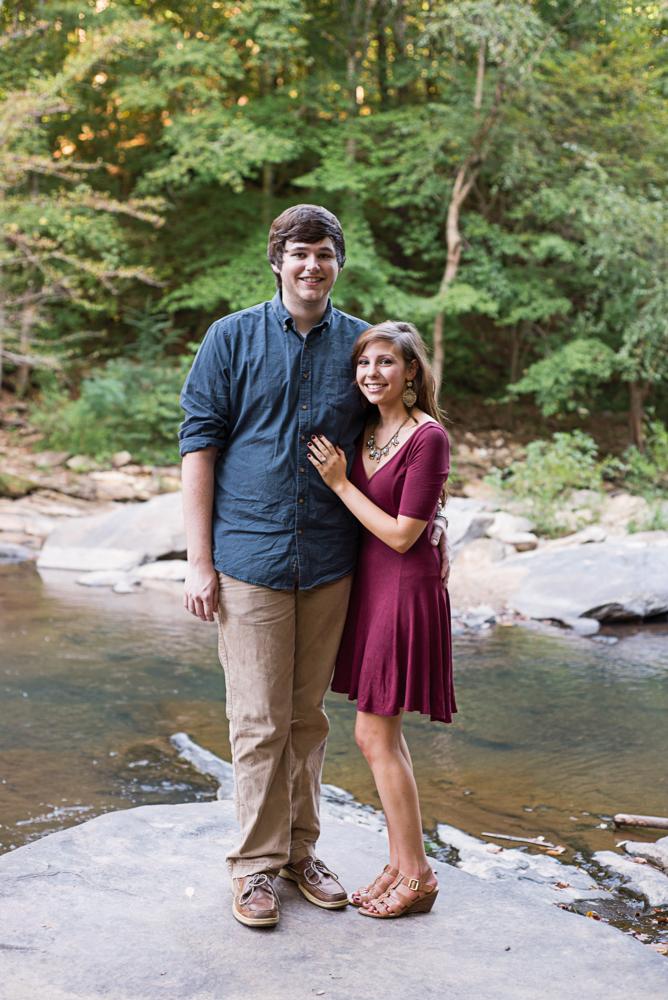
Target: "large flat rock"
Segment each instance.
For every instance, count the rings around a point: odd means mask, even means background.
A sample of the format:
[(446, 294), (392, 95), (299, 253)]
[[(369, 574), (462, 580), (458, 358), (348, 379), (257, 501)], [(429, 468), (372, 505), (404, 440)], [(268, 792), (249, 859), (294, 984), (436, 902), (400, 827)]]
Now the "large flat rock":
[(631, 537), (626, 544), (603, 543), (583, 545), (563, 551), (538, 552), (507, 560), (503, 570), (521, 566), (524, 570), (520, 587), (509, 602), (518, 613), (539, 619), (549, 618), (566, 621), (581, 617), (610, 621), (657, 615), (668, 610), (668, 546), (648, 545), (641, 542), (634, 545)]
[(88, 517), (73, 518), (61, 523), (51, 532), (39, 555), (38, 568), (88, 571), (115, 570), (127, 570), (170, 553), (184, 551), (186, 546), (181, 492), (175, 492), (161, 495), (143, 503), (127, 504), (109, 513)]
[[(640, 992), (645, 1000), (664, 1000), (668, 990), (668, 961), (611, 927), (549, 906), (446, 865), (435, 864), (442, 889), (432, 914), (382, 922), (360, 917), (352, 907), (328, 913), (304, 901), (293, 884), (280, 881), (281, 921), (276, 929), (251, 930), (234, 921), (224, 857), (237, 832), (231, 801), (203, 804), (147, 806), (101, 816), (83, 825), (52, 835), (0, 858), (0, 995), (3, 1000), (154, 1000), (297, 1000), (318, 995), (345, 1000), (448, 997), (457, 1000), (623, 1000)], [(325, 821), (319, 851), (350, 889), (369, 880), (386, 863), (387, 839), (372, 831), (330, 818)]]

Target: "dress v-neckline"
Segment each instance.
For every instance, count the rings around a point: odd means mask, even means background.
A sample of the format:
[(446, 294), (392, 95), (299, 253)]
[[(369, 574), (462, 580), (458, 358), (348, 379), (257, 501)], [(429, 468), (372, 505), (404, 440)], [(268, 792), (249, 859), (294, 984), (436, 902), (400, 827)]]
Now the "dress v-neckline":
[[(364, 454), (363, 450), (360, 451), (360, 459), (365, 477), (368, 484), (381, 471), (389, 465), (404, 449), (412, 439), (420, 430), (426, 426), (438, 423), (434, 420), (428, 420), (423, 424), (418, 426), (404, 443), (395, 451), (393, 455), (389, 457), (385, 463), (381, 465), (373, 472), (371, 476), (368, 475), (364, 463)], [(362, 443), (362, 449), (364, 448), (364, 440)]]

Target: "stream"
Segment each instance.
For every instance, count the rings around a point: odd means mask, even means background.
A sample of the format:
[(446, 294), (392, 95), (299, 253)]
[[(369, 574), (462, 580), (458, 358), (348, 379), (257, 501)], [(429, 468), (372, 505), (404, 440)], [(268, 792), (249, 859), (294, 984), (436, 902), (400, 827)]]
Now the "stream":
[[(78, 586), (72, 573), (38, 572), (31, 563), (0, 566), (0, 854), (110, 810), (145, 804), (215, 799), (216, 783), (178, 758), (168, 738), (179, 730), (223, 758), (230, 759), (223, 673), (216, 656), (216, 626), (198, 622), (184, 611), (173, 587), (126, 595)], [(419, 786), (425, 831), (431, 836), (438, 823), (447, 823), (478, 837), (484, 831), (523, 837), (541, 837), (567, 848), (561, 859), (586, 865), (593, 851), (611, 849), (622, 839), (657, 840), (660, 831), (615, 831), (610, 818), (617, 812), (668, 815), (668, 682), (668, 625), (607, 627), (595, 642), (535, 622), (525, 626), (495, 627), (454, 636), (456, 690), (459, 713), (450, 727), (408, 714), (404, 726)], [(380, 807), (369, 769), (353, 741), (355, 706), (342, 695), (329, 694), (327, 704), (332, 726), (323, 780), (347, 789), (361, 802)], [(610, 919), (627, 929), (646, 925), (627, 909)]]

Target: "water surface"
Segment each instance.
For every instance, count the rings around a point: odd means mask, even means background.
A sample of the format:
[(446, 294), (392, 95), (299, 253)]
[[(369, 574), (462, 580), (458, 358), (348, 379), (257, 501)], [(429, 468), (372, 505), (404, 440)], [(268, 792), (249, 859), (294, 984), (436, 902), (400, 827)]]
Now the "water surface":
[[(32, 564), (0, 567), (0, 853), (105, 811), (147, 803), (213, 799), (216, 785), (176, 758), (168, 736), (180, 730), (225, 759), (230, 759), (223, 674), (216, 656), (216, 629), (188, 616), (173, 591), (123, 595), (76, 586), (72, 574), (47, 572), (42, 580)], [(573, 853), (614, 847), (617, 838), (609, 820), (616, 811), (668, 815), (668, 781), (665, 770), (668, 748), (668, 635), (665, 627), (618, 630), (619, 641), (611, 647), (545, 629), (501, 628), (455, 637), (455, 678), (459, 713), (450, 726), (407, 715), (405, 728), (420, 789), (425, 829), (444, 821), (475, 835), (488, 831), (525, 836), (542, 835)], [(379, 806), (371, 775), (353, 740), (355, 708), (343, 695), (329, 695), (328, 709), (332, 723), (324, 779), (348, 789), (361, 801)], [(636, 839), (656, 839), (660, 834), (635, 834)]]

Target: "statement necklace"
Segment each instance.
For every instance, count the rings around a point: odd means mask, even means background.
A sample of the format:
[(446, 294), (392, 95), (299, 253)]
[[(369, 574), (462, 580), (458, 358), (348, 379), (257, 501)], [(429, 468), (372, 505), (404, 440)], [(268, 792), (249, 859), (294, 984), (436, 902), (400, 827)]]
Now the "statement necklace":
[(366, 446), (369, 451), (369, 457), (373, 460), (380, 462), (381, 458), (389, 453), (390, 447), (398, 447), (399, 444), (398, 435), (401, 430), (406, 424), (410, 418), (409, 414), (393, 435), (387, 445), (383, 447), (376, 445), (375, 436), (376, 425), (373, 426), (370, 439), (366, 442)]

